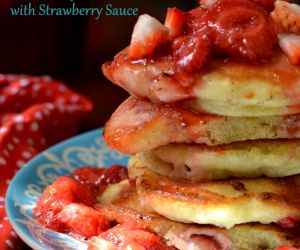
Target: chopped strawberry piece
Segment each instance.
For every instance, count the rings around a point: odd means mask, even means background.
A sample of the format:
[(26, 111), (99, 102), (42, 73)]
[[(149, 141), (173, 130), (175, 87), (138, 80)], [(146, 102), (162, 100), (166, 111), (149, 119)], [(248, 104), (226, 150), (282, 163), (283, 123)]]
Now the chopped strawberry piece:
[(64, 208), (57, 216), (58, 223), (62, 224), (67, 232), (72, 232), (80, 236), (88, 238), (94, 236), (98, 235), (104, 231), (108, 230), (110, 226), (109, 222), (102, 214), (91, 207), (81, 204), (71, 203)]
[(171, 250), (171, 248), (167, 246), (164, 242), (160, 240), (158, 236), (146, 231), (141, 227), (137, 224), (133, 222), (128, 222), (130, 223), (125, 223), (121, 225), (118, 225), (111, 229), (101, 234), (100, 237), (112, 243), (119, 250), (131, 249), (138, 250)]
[(119, 182), (127, 178), (128, 178), (128, 171), (126, 167), (119, 165), (111, 165), (107, 170), (105, 174), (107, 176), (100, 181), (101, 185), (102, 183), (107, 185), (110, 184), (114, 184)]
[(187, 34), (195, 34), (200, 32), (203, 33), (210, 34), (210, 28), (208, 25), (208, 24), (210, 17), (209, 11), (201, 7), (198, 7), (188, 12), (187, 29)]
[(284, 31), (292, 32), (298, 34), (300, 34), (300, 6), (296, 4), (289, 3), (285, 1), (276, 1), (275, 4), (275, 8), (273, 12), (271, 14), (272, 17), (275, 21), (277, 23), (281, 26)]
[(103, 176), (106, 169), (102, 168), (90, 167), (81, 167), (79, 168), (78, 168), (73, 172), (71, 176), (76, 180), (84, 184), (96, 185), (99, 183), (99, 179)]
[(100, 168), (86, 167), (82, 167), (75, 170), (72, 174), (75, 180), (85, 184), (99, 186), (97, 187), (105, 186), (109, 184), (113, 184), (117, 183), (126, 178), (128, 178), (128, 173), (127, 168), (124, 167), (120, 165), (113, 165), (106, 169)]
[(168, 39), (169, 32), (168, 28), (163, 25), (156, 19), (146, 14), (140, 16), (134, 28), (129, 49), (129, 56), (134, 59), (139, 59), (144, 58), (151, 55), (157, 47), (169, 40)]
[(277, 28), (273, 20), (265, 10), (259, 6), (248, 0), (224, 0), (213, 6), (214, 7), (210, 11), (210, 17), (209, 25), (212, 29), (215, 43), (216, 50), (232, 57), (238, 58), (242, 58), (247, 61), (256, 62), (268, 59), (271, 57), (272, 51), (274, 46), (277, 42)]
[(63, 176), (56, 179), (54, 183), (46, 188), (42, 196), (38, 201), (35, 208), (34, 207), (33, 213), (39, 222), (47, 227), (59, 230), (60, 226), (57, 221), (56, 216), (63, 208), (69, 204), (74, 202), (78, 202), (83, 203), (89, 206), (92, 206), (95, 200), (86, 186), (79, 183), (70, 177)]
[(173, 39), (183, 34), (185, 23), (186, 25), (186, 19), (187, 19), (186, 15), (187, 14), (182, 11), (175, 7), (173, 8), (168, 8), (166, 17), (164, 25), (169, 29), (169, 38), (172, 39)]
[(295, 65), (299, 65), (300, 63), (300, 36), (290, 33), (280, 33), (279, 36), (279, 44), (281, 48), (291, 63)]
[(191, 74), (196, 72), (206, 64), (209, 59), (210, 54), (211, 50), (211, 41), (207, 35), (203, 35), (197, 34), (199, 35), (190, 35), (177, 38), (173, 43), (173, 57), (175, 64), (175, 73), (177, 77), (183, 74)]

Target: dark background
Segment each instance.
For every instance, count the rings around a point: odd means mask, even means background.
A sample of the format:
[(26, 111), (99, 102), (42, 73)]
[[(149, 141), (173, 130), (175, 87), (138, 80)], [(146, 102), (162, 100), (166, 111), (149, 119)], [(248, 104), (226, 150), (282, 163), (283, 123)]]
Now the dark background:
[[(102, 63), (113, 58), (117, 52), (129, 45), (133, 27), (138, 17), (133, 16), (102, 16), (100, 20), (96, 20), (92, 17), (58, 17), (22, 16), (12, 17), (8, 8), (30, 2), (37, 5), (41, 3), (48, 3), (53, 7), (70, 7), (72, 3), (68, 0), (21, 1), (13, 0), (0, 0), (0, 73), (11, 73), (37, 75), (49, 75), (67, 82), (70, 87), (92, 99), (95, 107), (93, 112), (85, 119), (81, 126), (81, 131), (92, 129), (103, 125), (115, 109), (128, 95), (127, 93), (104, 78), (100, 69)], [(183, 10), (187, 10), (197, 5), (197, 0), (167, 0), (155, 1), (133, 0), (75, 0), (78, 7), (103, 7), (110, 2), (115, 7), (139, 7), (139, 14), (148, 13), (163, 22), (167, 7), (176, 6)]]

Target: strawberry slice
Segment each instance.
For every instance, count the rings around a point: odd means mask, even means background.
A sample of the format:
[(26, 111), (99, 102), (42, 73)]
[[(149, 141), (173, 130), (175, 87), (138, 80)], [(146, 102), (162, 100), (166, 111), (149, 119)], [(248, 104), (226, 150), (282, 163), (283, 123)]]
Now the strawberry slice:
[(271, 15), (275, 22), (279, 24), (283, 29), (285, 31), (294, 32), (292, 33), (300, 34), (300, 6), (296, 4), (285, 2), (287, 1), (276, 1), (275, 4), (275, 8)]
[(133, 32), (129, 49), (129, 56), (134, 59), (139, 59), (144, 58), (152, 54), (156, 48), (167, 41), (168, 41), (168, 35), (169, 33), (168, 28), (163, 25), (156, 19), (146, 14), (140, 16), (136, 24), (135, 24)]
[(279, 39), (279, 44), (281, 48), (291, 63), (295, 65), (299, 65), (300, 63), (300, 36), (290, 33), (281, 33), (278, 35)]
[(88, 188), (84, 185), (74, 180), (72, 177), (63, 176), (56, 179), (54, 183), (46, 188), (42, 196), (38, 201), (33, 211), (34, 215), (39, 222), (47, 227), (60, 231), (62, 226), (58, 223), (56, 215), (60, 212), (69, 204), (75, 202), (79, 202), (91, 206), (94, 204), (94, 199)]
[(273, 48), (277, 41), (277, 26), (267, 12), (258, 5), (248, 0), (224, 0), (219, 2), (211, 8), (210, 12), (211, 20), (209, 20), (209, 26), (212, 28), (215, 39), (215, 49), (219, 52), (239, 59), (243, 59), (249, 62), (254, 62), (263, 61), (271, 57)]
[(181, 35), (183, 34), (185, 23), (186, 25), (187, 18), (186, 13), (178, 9), (179, 8), (173, 7), (175, 8), (168, 8), (166, 17), (164, 25), (169, 29), (169, 38), (172, 39), (176, 38)]
[(57, 216), (58, 222), (64, 226), (65, 230), (87, 238), (98, 235), (104, 231), (108, 230), (110, 228), (110, 224), (108, 220), (99, 212), (94, 209), (83, 204), (76, 203), (72, 203), (63, 208), (63, 209)]

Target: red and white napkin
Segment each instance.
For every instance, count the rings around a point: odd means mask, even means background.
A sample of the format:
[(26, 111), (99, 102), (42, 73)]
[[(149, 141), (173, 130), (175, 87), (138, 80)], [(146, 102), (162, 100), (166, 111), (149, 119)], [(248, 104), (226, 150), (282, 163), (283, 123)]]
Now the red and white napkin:
[(5, 212), (5, 194), (10, 181), (18, 170), (23, 167), (25, 163), (38, 153), (50, 146), (77, 133), (78, 123), (92, 108), (92, 103), (88, 99), (69, 89), (62, 82), (54, 80), (50, 76), (37, 77), (14, 75), (0, 75), (0, 167), (1, 171), (0, 180), (0, 250), (13, 249), (19, 249), (22, 244), (13, 230), (9, 222)]

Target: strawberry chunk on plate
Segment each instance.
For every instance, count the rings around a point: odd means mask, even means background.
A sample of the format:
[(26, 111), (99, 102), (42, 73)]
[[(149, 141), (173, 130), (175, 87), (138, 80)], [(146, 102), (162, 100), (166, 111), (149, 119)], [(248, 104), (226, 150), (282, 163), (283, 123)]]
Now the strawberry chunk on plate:
[(45, 226), (56, 230), (61, 231), (62, 226), (58, 223), (56, 215), (64, 209), (68, 204), (76, 202), (84, 203), (88, 205), (88, 206), (92, 206), (94, 202), (94, 199), (88, 188), (84, 185), (78, 182), (72, 178), (67, 176), (63, 176), (56, 179), (54, 183), (46, 188), (42, 196), (38, 201), (35, 208), (34, 207), (33, 213), (37, 220)]
[(79, 236), (87, 238), (98, 235), (104, 231), (108, 230), (110, 226), (109, 221), (99, 212), (94, 209), (83, 204), (75, 203), (71, 203), (64, 208), (57, 216), (57, 221), (62, 225), (63, 225), (66, 231), (72, 232)]

